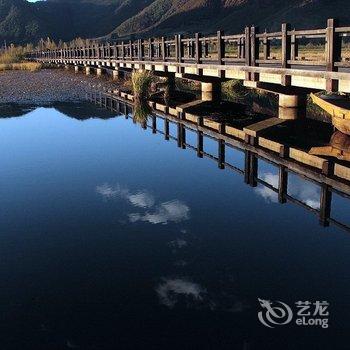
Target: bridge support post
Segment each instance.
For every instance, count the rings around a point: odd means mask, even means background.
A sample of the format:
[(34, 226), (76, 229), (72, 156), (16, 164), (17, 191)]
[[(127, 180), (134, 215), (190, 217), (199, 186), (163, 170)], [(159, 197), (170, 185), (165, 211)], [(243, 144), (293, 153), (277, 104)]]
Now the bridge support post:
[(98, 77), (102, 76), (102, 70), (101, 66), (97, 66), (99, 67), (96, 69), (96, 74)]
[(302, 118), (306, 116), (306, 112), (307, 90), (299, 88), (294, 88), (287, 86), (278, 86), (274, 84), (258, 82), (244, 81), (244, 85), (245, 87), (257, 89), (265, 92), (277, 95), (278, 99), (278, 106), (279, 110), (278, 117), (282, 119), (293, 119), (291, 120)]
[(91, 68), (89, 66), (85, 66), (85, 71), (86, 75), (90, 75), (91, 73)]
[(117, 67), (113, 70), (112, 75), (113, 73), (113, 80), (118, 80), (120, 77), (120, 72), (118, 68)]
[(75, 73), (78, 73), (79, 71), (79, 66), (77, 65), (74, 66)]
[(175, 90), (175, 74), (169, 74), (166, 78), (165, 76), (165, 81), (168, 92), (169, 97), (171, 97), (173, 94)]
[(221, 98), (221, 84), (220, 80), (214, 80), (216, 81), (208, 82), (201, 82), (201, 99), (204, 101), (211, 101), (220, 100)]
[(278, 94), (278, 102), (279, 106), (278, 117), (281, 119), (288, 119), (292, 120), (299, 119), (305, 117), (306, 113), (306, 95), (294, 95)]

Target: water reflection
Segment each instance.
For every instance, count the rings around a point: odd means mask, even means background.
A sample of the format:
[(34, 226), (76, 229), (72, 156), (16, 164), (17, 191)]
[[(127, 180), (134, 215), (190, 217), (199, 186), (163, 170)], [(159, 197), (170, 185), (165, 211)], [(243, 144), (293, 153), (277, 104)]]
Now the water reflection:
[(338, 159), (346, 161), (350, 161), (350, 136), (343, 133), (339, 131), (336, 131), (331, 138), (328, 146), (316, 147), (311, 148), (309, 153), (313, 155), (321, 155), (335, 157)]
[[(339, 181), (339, 188), (334, 188), (326, 183), (322, 183), (319, 176), (305, 167), (300, 175), (281, 163), (285, 163), (281, 158), (267, 159), (245, 148), (245, 144), (241, 142), (232, 144), (226, 142), (220, 137), (220, 133), (216, 133), (218, 137), (213, 136), (213, 131), (208, 134), (198, 130), (186, 121), (180, 121), (172, 116), (164, 115), (154, 115), (141, 126), (151, 129), (153, 134), (159, 133), (164, 135), (164, 140), (175, 140), (179, 148), (194, 150), (199, 158), (206, 157), (216, 162), (219, 169), (228, 168), (243, 175), (244, 182), (255, 188), (255, 192), (268, 202), (282, 204), (289, 201), (305, 208), (318, 215), (320, 224), (326, 226), (332, 223), (350, 232), (350, 226), (336, 219), (331, 217), (332, 195), (333, 191), (347, 198), (350, 198), (350, 188)], [(131, 213), (128, 218), (132, 222), (143, 221), (153, 223), (166, 223), (170, 221), (176, 222), (188, 219), (189, 209), (186, 205), (176, 200), (159, 204), (152, 212), (140, 213)], [(132, 108), (125, 102), (109, 98), (111, 110), (118, 111), (123, 110), (125, 115), (132, 114)], [(263, 172), (258, 176), (260, 163), (265, 162), (273, 163), (279, 173)], [(339, 146), (339, 139), (344, 144), (344, 139), (335, 134), (332, 138), (332, 144)], [(159, 120), (163, 120), (163, 129), (159, 129)], [(236, 162), (243, 158), (243, 164), (239, 167)], [(108, 106), (107, 97), (101, 97), (100, 102), (105, 98), (105, 106)], [(230, 149), (235, 152), (235, 157), (230, 157)], [(151, 125), (147, 122), (151, 118)], [(339, 190), (345, 188), (346, 192)], [(332, 180), (332, 184), (338, 184)], [(196, 144), (193, 143), (196, 137)], [(190, 139), (186, 136), (190, 134)]]
[[(320, 187), (313, 184), (294, 175), (290, 175), (289, 179), (288, 194), (293, 197), (298, 199), (310, 207), (314, 209), (320, 209)], [(278, 193), (267, 187), (261, 186), (254, 190), (268, 202), (274, 203), (278, 203)], [(279, 175), (274, 174), (270, 173), (264, 173), (261, 175), (261, 179), (275, 188), (278, 189), (279, 185)]]
[[(3, 331), (3, 348), (24, 349), (28, 338), (36, 349), (75, 347), (85, 349), (139, 348), (251, 349), (282, 349), (286, 338), (283, 330), (275, 329), (272, 338), (266, 338), (266, 330), (257, 322), (258, 298), (277, 298), (291, 305), (298, 300), (318, 299), (331, 301), (332, 319), (337, 320), (326, 333), (317, 333), (317, 329), (306, 329), (308, 336), (288, 337), (290, 345), (298, 349), (295, 338), (300, 339), (311, 349), (322, 335), (328, 339), (332, 329), (343, 330), (348, 323), (347, 292), (349, 288), (349, 237), (332, 225), (327, 234), (317, 226), (304, 208), (310, 207), (317, 216), (334, 224), (334, 214), (348, 215), (349, 201), (344, 195), (330, 213), (330, 201), (339, 200), (338, 195), (327, 184), (304, 177), (276, 160), (266, 159), (245, 148), (232, 145), (192, 129), (189, 141), (189, 127), (160, 116), (149, 118), (148, 133), (121, 117), (106, 121), (92, 120), (82, 123), (67, 118), (53, 110), (41, 108), (21, 120), (3, 120), (1, 127), (3, 145), (0, 149), (2, 161), (0, 195), (2, 206), (0, 213), (1, 235), (0, 239), (1, 279), (6, 285), (0, 292), (2, 302), (0, 326)], [(270, 205), (273, 192), (279, 203), (291, 202), (297, 205)], [(264, 200), (259, 188), (271, 190)], [(302, 332), (291, 325), (285, 332)], [(130, 109), (120, 105), (120, 109), (129, 116)], [(327, 344), (339, 339), (338, 333)]]
[(185, 303), (188, 306), (193, 306), (197, 305), (204, 300), (204, 295), (207, 293), (205, 289), (198, 284), (188, 280), (176, 278), (177, 279), (168, 279), (164, 278), (162, 282), (156, 287), (156, 292), (160, 300), (160, 303), (170, 308), (172, 308), (181, 301)]
[[(89, 105), (85, 103), (65, 103), (61, 102), (59, 103), (53, 103), (47, 106), (47, 108), (52, 108), (70, 118), (81, 120), (86, 120), (95, 118), (104, 119), (109, 119), (115, 117), (115, 113), (112, 112), (105, 108), (99, 108), (98, 106), (91, 104)], [(38, 107), (30, 105), (6, 104), (0, 104), (0, 118), (4, 118), (23, 117), (27, 115)]]
[(134, 223), (141, 221), (142, 222), (147, 222), (153, 224), (161, 224), (165, 225), (169, 222), (173, 222), (178, 223), (185, 220), (188, 220), (190, 215), (190, 208), (184, 203), (176, 199), (169, 201), (157, 203), (153, 195), (150, 194), (146, 191), (138, 191), (132, 194), (129, 189), (118, 184), (114, 186), (107, 184), (96, 186), (96, 192), (101, 195), (105, 199), (109, 199), (118, 198), (123, 199), (130, 203), (132, 206), (144, 209), (148, 209), (141, 212), (134, 212), (128, 213), (129, 222)]

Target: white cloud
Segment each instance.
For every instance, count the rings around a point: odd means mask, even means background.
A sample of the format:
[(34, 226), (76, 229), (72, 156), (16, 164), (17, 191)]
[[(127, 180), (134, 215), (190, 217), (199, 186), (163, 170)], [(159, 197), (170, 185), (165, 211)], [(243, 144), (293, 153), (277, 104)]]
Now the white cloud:
[(156, 291), (160, 300), (161, 304), (165, 305), (170, 308), (174, 307), (179, 300), (180, 296), (185, 297), (187, 301), (192, 301), (190, 302), (198, 301), (202, 301), (206, 290), (196, 283), (183, 279), (164, 279), (162, 283), (157, 286)]

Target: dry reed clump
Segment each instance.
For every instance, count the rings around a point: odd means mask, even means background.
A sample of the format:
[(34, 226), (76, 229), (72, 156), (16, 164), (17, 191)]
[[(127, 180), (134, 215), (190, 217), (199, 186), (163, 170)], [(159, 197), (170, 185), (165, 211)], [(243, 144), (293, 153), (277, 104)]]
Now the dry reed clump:
[(22, 47), (12, 47), (5, 51), (0, 54), (0, 71), (13, 70), (17, 70), (36, 71), (40, 70), (42, 66), (40, 63), (32, 62), (24, 62), (25, 52)]
[(153, 74), (150, 72), (145, 70), (142, 70), (138, 71), (134, 71), (132, 74), (132, 78), (131, 78), (134, 96), (135, 96), (135, 100), (146, 100), (149, 96), (150, 91), (152, 83), (154, 79)]
[(22, 49), (18, 48), (11, 48), (5, 51), (0, 54), (0, 64), (10, 64), (17, 63), (21, 62), (24, 58), (24, 54)]
[(154, 80), (153, 74), (151, 72), (143, 70), (138, 71), (133, 71), (131, 79), (134, 97), (134, 120), (139, 123), (144, 127), (145, 127), (148, 117), (151, 111), (147, 100), (149, 96), (152, 84)]
[(4, 63), (0, 63), (0, 71), (14, 70), (29, 71), (34, 72), (39, 70), (42, 68), (42, 64), (41, 63), (31, 62), (23, 62), (19, 63), (10, 63), (6, 64)]

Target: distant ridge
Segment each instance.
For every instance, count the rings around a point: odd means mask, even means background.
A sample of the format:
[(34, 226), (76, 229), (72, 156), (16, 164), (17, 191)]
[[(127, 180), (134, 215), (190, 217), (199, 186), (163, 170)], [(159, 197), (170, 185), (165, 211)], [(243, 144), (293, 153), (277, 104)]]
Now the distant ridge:
[(104, 0), (48, 0), (44, 2), (29, 3), (25, 0), (0, 0), (0, 44), (4, 41), (18, 43), (37, 42), (40, 38), (51, 37), (56, 41), (60, 39), (67, 41), (77, 37), (87, 38), (104, 36), (113, 38), (158, 35), (171, 35), (175, 33), (192, 33), (197, 31), (208, 33), (221, 29), (231, 33), (242, 32), (245, 25), (256, 25), (263, 29), (277, 30), (282, 22), (288, 22), (299, 29), (325, 27), (326, 18), (338, 18), (343, 25), (350, 25), (350, 2), (346, 0), (291, 0), (287, 1), (275, 0)]

